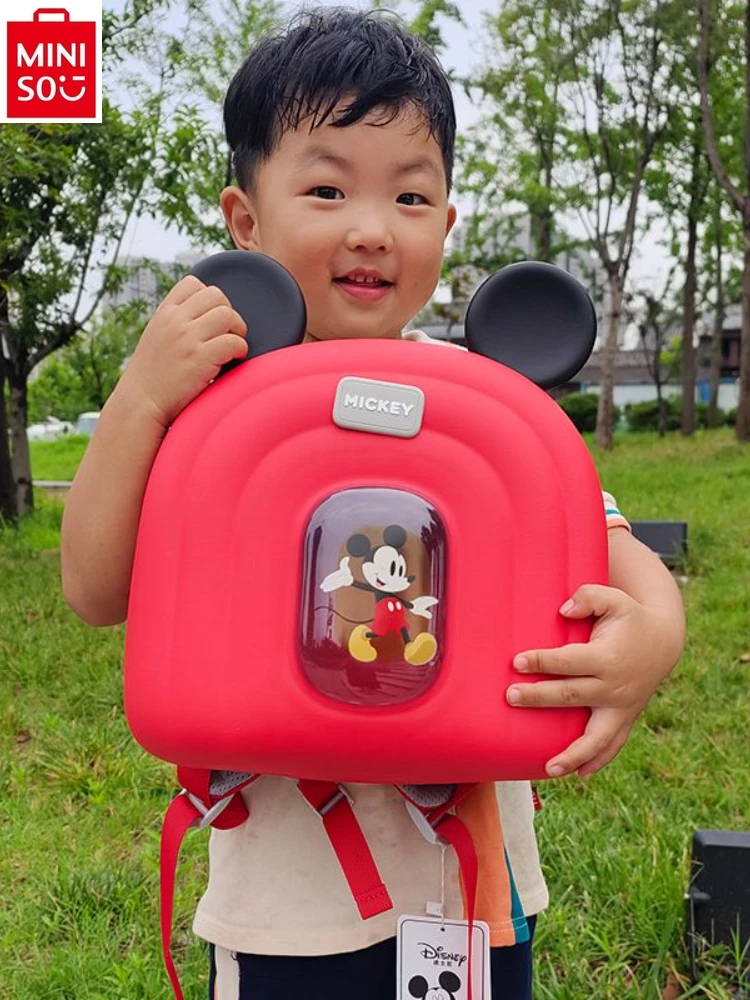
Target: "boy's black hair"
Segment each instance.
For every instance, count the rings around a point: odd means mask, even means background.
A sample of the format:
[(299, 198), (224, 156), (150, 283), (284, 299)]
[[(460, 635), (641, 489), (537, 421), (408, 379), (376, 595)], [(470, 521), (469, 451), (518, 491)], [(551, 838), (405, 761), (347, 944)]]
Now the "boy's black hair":
[(441, 148), (449, 190), (452, 182), (456, 119), (449, 82), (434, 53), (397, 18), (378, 11), (361, 12), (344, 8), (329, 8), (302, 13), (283, 34), (266, 36), (251, 52), (229, 85), (224, 104), (225, 131), (238, 184), (245, 190), (251, 190), (257, 167), (270, 157), (284, 133), (309, 119), (311, 130), (328, 119), (343, 99), (352, 99), (331, 123), (342, 128), (357, 122), (373, 111), (386, 113), (376, 124), (387, 124), (408, 108), (416, 108)]

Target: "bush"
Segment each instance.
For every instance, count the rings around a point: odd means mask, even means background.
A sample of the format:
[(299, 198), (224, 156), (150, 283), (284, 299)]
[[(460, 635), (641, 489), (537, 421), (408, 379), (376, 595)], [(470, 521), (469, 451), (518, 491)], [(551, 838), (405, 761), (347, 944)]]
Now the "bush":
[(575, 392), (568, 395), (557, 401), (561, 407), (580, 432), (590, 432), (595, 430), (598, 405), (598, 395), (590, 393)]
[[(658, 430), (659, 407), (658, 401), (654, 399), (631, 404), (624, 408), (629, 429), (635, 431)], [(681, 397), (677, 396), (664, 397), (663, 401), (666, 411), (666, 430), (678, 430), (681, 422)]]
[[(574, 392), (559, 399), (558, 403), (580, 432), (593, 432), (596, 427), (596, 423), (599, 395), (594, 393)], [(613, 423), (615, 428), (621, 419), (622, 411), (616, 405), (613, 409)]]
[[(629, 429), (636, 431), (658, 429), (658, 403), (656, 399), (627, 405), (625, 411)], [(681, 424), (682, 395), (672, 395), (664, 398), (667, 413), (666, 430), (680, 430)], [(708, 404), (703, 402), (696, 402), (696, 427), (703, 429), (708, 428)], [(718, 409), (718, 426), (722, 426), (725, 422), (730, 422), (722, 411)]]
[(725, 422), (727, 426), (734, 427), (736, 426), (738, 414), (738, 407), (735, 407), (725, 413)]

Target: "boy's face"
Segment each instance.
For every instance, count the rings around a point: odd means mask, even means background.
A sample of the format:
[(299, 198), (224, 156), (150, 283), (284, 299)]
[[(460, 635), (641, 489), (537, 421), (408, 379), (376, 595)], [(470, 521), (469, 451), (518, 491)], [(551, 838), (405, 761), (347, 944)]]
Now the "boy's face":
[(220, 203), (237, 248), (263, 251), (283, 264), (300, 284), (308, 310), (308, 339), (395, 338), (431, 297), (440, 276), (444, 241), (456, 218), (455, 208), (448, 202), (446, 178), (440, 146), (412, 109), (387, 124), (374, 126), (377, 114), (342, 129), (325, 124), (310, 132), (306, 124), (285, 133), (273, 154), (257, 171), (253, 193), (247, 194), (235, 187), (223, 190)]

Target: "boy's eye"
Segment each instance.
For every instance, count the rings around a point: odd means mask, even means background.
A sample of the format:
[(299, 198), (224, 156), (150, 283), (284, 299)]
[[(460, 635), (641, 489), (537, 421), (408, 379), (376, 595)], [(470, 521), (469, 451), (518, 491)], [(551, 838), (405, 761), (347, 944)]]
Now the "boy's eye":
[(419, 194), (412, 192), (400, 194), (397, 200), (401, 203), (410, 206), (415, 206), (428, 203), (425, 197)]
[(326, 186), (317, 186), (312, 189), (310, 193), (325, 200), (339, 200), (344, 197), (343, 192), (334, 187)]

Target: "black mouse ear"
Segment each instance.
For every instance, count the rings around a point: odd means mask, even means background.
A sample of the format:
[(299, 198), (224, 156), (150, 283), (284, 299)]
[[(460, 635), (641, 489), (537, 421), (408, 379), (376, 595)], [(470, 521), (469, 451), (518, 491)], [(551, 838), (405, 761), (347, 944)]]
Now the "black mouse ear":
[[(225, 294), (234, 308), (244, 319), (248, 332), (249, 352), (244, 361), (277, 349), (301, 343), (306, 330), (306, 309), (302, 292), (292, 275), (277, 261), (257, 251), (235, 250), (213, 255), (199, 262), (189, 272), (206, 284), (218, 286)], [(222, 372), (236, 366), (241, 361), (233, 361), (222, 367)]]
[(383, 535), (385, 544), (397, 549), (401, 548), (405, 544), (407, 535), (405, 529), (399, 525), (391, 525), (385, 528)]
[(566, 271), (544, 262), (520, 262), (503, 268), (485, 280), (475, 293), (468, 307), (465, 322), (467, 344), (470, 350), (508, 366), (524, 375), (541, 387), (547, 389), (568, 381), (583, 367), (594, 346), (597, 324), (594, 306), (584, 287)]
[(426, 979), (421, 976), (415, 976), (409, 981), (408, 986), (409, 992), (413, 998), (424, 998), (429, 989), (429, 985)]
[(440, 986), (445, 990), (451, 993), (457, 992), (461, 985), (461, 981), (457, 975), (449, 971), (445, 971), (440, 974), (438, 981)]
[(347, 544), (347, 550), (351, 556), (358, 558), (363, 557), (369, 553), (371, 549), (369, 538), (363, 534), (355, 534), (348, 539)]

